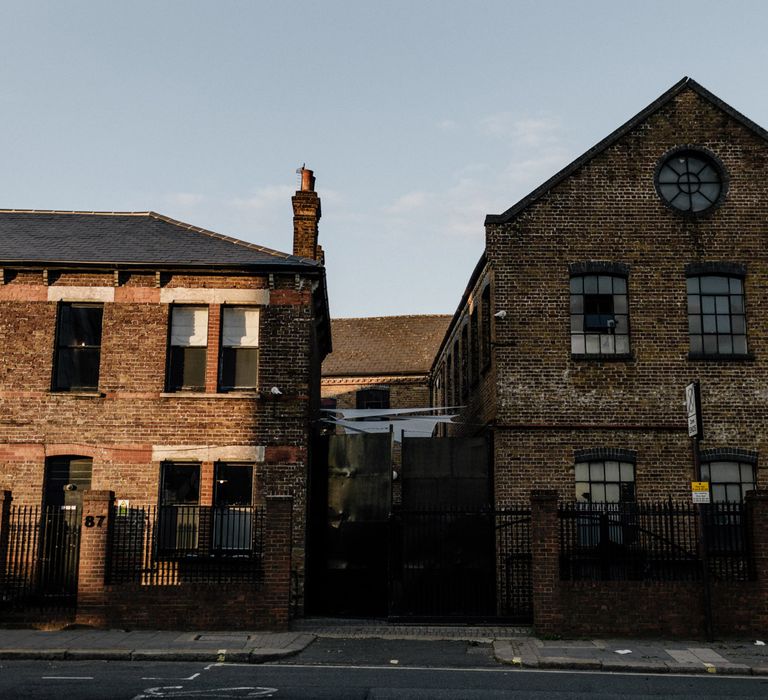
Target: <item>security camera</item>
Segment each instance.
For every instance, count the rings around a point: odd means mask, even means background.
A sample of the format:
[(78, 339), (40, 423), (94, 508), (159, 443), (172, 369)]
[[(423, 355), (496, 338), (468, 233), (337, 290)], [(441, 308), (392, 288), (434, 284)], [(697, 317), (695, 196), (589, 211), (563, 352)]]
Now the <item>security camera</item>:
[(494, 314), (494, 317), (499, 319), (503, 319), (505, 318), (507, 313), (506, 310), (500, 310)]
[(283, 393), (278, 387), (274, 386), (270, 389), (270, 393), (274, 396), (278, 396), (283, 394)]
[(607, 321), (607, 326), (609, 330), (614, 330), (616, 326), (616, 321), (613, 319), (611, 319)]
[(78, 487), (77, 486), (77, 485), (73, 483), (70, 483), (65, 485), (64, 489), (67, 491), (76, 491)]

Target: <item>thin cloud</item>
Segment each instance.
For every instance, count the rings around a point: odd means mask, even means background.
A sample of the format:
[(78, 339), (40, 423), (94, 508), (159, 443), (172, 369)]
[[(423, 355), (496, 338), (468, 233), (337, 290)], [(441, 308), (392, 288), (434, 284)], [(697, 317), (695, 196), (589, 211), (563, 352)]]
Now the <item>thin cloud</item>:
[(480, 132), (488, 136), (508, 140), (512, 146), (537, 147), (557, 143), (561, 136), (562, 127), (559, 120), (551, 116), (529, 117), (520, 117), (510, 112), (500, 112), (483, 117), (479, 122)]

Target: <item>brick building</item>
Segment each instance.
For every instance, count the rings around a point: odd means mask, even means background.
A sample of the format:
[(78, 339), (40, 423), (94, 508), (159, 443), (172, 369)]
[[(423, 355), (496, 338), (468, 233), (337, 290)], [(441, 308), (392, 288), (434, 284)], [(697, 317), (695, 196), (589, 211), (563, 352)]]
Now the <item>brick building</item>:
[(451, 317), (447, 315), (412, 315), (403, 316), (333, 319), (331, 323), (335, 349), (324, 361), (322, 367), (321, 394), (327, 407), (350, 408), (418, 408), (430, 405), (429, 375), (432, 362)]
[(506, 212), (486, 217), (486, 248), (472, 275), (434, 363), (432, 384), (435, 404), (467, 404), (457, 434), (493, 434), (495, 502), (525, 499), (532, 488), (554, 488), (562, 498), (609, 502), (688, 495), (694, 474), (684, 406), (684, 386), (700, 379), (704, 427), (701, 456), (703, 479), (711, 482), (714, 500), (735, 499), (766, 480), (760, 458), (768, 448), (768, 342), (764, 312), (768, 298), (768, 257), (766, 253), (766, 199), (763, 177), (768, 159), (768, 133), (687, 77)]
[[(768, 445), (768, 339), (765, 312), (768, 302), (765, 171), (768, 163), (768, 133), (691, 79), (684, 78), (642, 111), (504, 213), (486, 216), (486, 243), (432, 366), (432, 388), (434, 405), (466, 405), (452, 435), (488, 436), (492, 445), (493, 497), (497, 508), (516, 503), (530, 510), (531, 559), (504, 553), (496, 573), (497, 590), (512, 600), (530, 590), (533, 623), (542, 634), (754, 634), (768, 623), (768, 580), (766, 527), (765, 456)], [(703, 425), (699, 451), (688, 436), (685, 387), (699, 380)], [(699, 511), (691, 506), (691, 481), (707, 481), (713, 505)]]
[[(273, 511), (293, 527), (283, 552), (291, 552), (292, 605), (301, 606), (310, 433), (319, 401), (320, 365), (331, 345), (322, 251), (316, 240), (320, 206), (311, 171), (304, 170), (301, 190), (294, 197), (294, 254), (281, 253), (192, 226), (154, 213), (113, 213), (5, 210), (0, 213), (0, 331), (4, 346), (0, 362), (0, 489), (11, 493), (13, 506), (76, 509), (83, 500), (113, 492), (121, 507), (111, 512), (101, 501), (94, 506), (117, 518), (144, 506), (176, 507), (170, 528), (171, 549), (181, 547), (183, 529), (188, 528), (184, 547), (196, 556), (214, 539), (217, 553), (238, 548), (251, 551), (251, 525), (236, 535), (238, 514), (283, 496), (293, 500), (292, 512), (275, 500)], [(252, 600), (226, 609), (220, 601), (231, 596), (217, 588), (221, 616), (213, 622), (257, 624), (267, 619), (283, 623), (288, 613), (287, 589), (274, 616)], [(187, 603), (167, 613), (168, 598), (157, 597), (143, 604), (148, 623), (189, 624), (203, 590), (196, 588)], [(113, 586), (111, 609), (100, 620), (141, 619)], [(221, 508), (207, 534), (201, 511), (195, 511), (184, 524), (180, 513), (208, 507)], [(80, 600), (92, 563), (80, 558)], [(82, 558), (92, 557), (83, 540)], [(83, 530), (92, 540), (95, 530)]]

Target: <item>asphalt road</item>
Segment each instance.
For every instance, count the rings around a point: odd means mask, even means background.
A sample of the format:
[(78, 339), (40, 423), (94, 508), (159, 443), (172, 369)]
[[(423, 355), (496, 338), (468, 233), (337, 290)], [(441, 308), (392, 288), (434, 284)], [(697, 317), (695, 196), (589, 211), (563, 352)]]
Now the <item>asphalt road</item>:
[(650, 676), (623, 674), (522, 671), (499, 668), (457, 669), (404, 666), (373, 667), (322, 665), (234, 665), (178, 663), (86, 662), (63, 662), (19, 661), (0, 664), (0, 698), (103, 700), (151, 700), (155, 698), (314, 698), (331, 700), (458, 699), (504, 698), (567, 699), (587, 698), (600, 700), (624, 696), (633, 700), (643, 698), (673, 698), (703, 700), (707, 698), (768, 698), (768, 679), (689, 676)]

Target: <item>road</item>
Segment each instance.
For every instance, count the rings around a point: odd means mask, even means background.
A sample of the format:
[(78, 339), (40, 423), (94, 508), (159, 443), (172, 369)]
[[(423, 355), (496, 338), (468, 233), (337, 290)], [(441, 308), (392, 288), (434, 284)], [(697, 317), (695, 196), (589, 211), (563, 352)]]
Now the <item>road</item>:
[(621, 674), (570, 672), (520, 671), (499, 665), (492, 657), (488, 645), (459, 642), (428, 642), (393, 640), (320, 640), (292, 660), (277, 664), (251, 665), (145, 662), (0, 661), (0, 698), (95, 700), (151, 700), (155, 698), (311, 698), (341, 700), (482, 699), (508, 698), (561, 699), (668, 698), (703, 700), (707, 698), (768, 698), (768, 678)]

